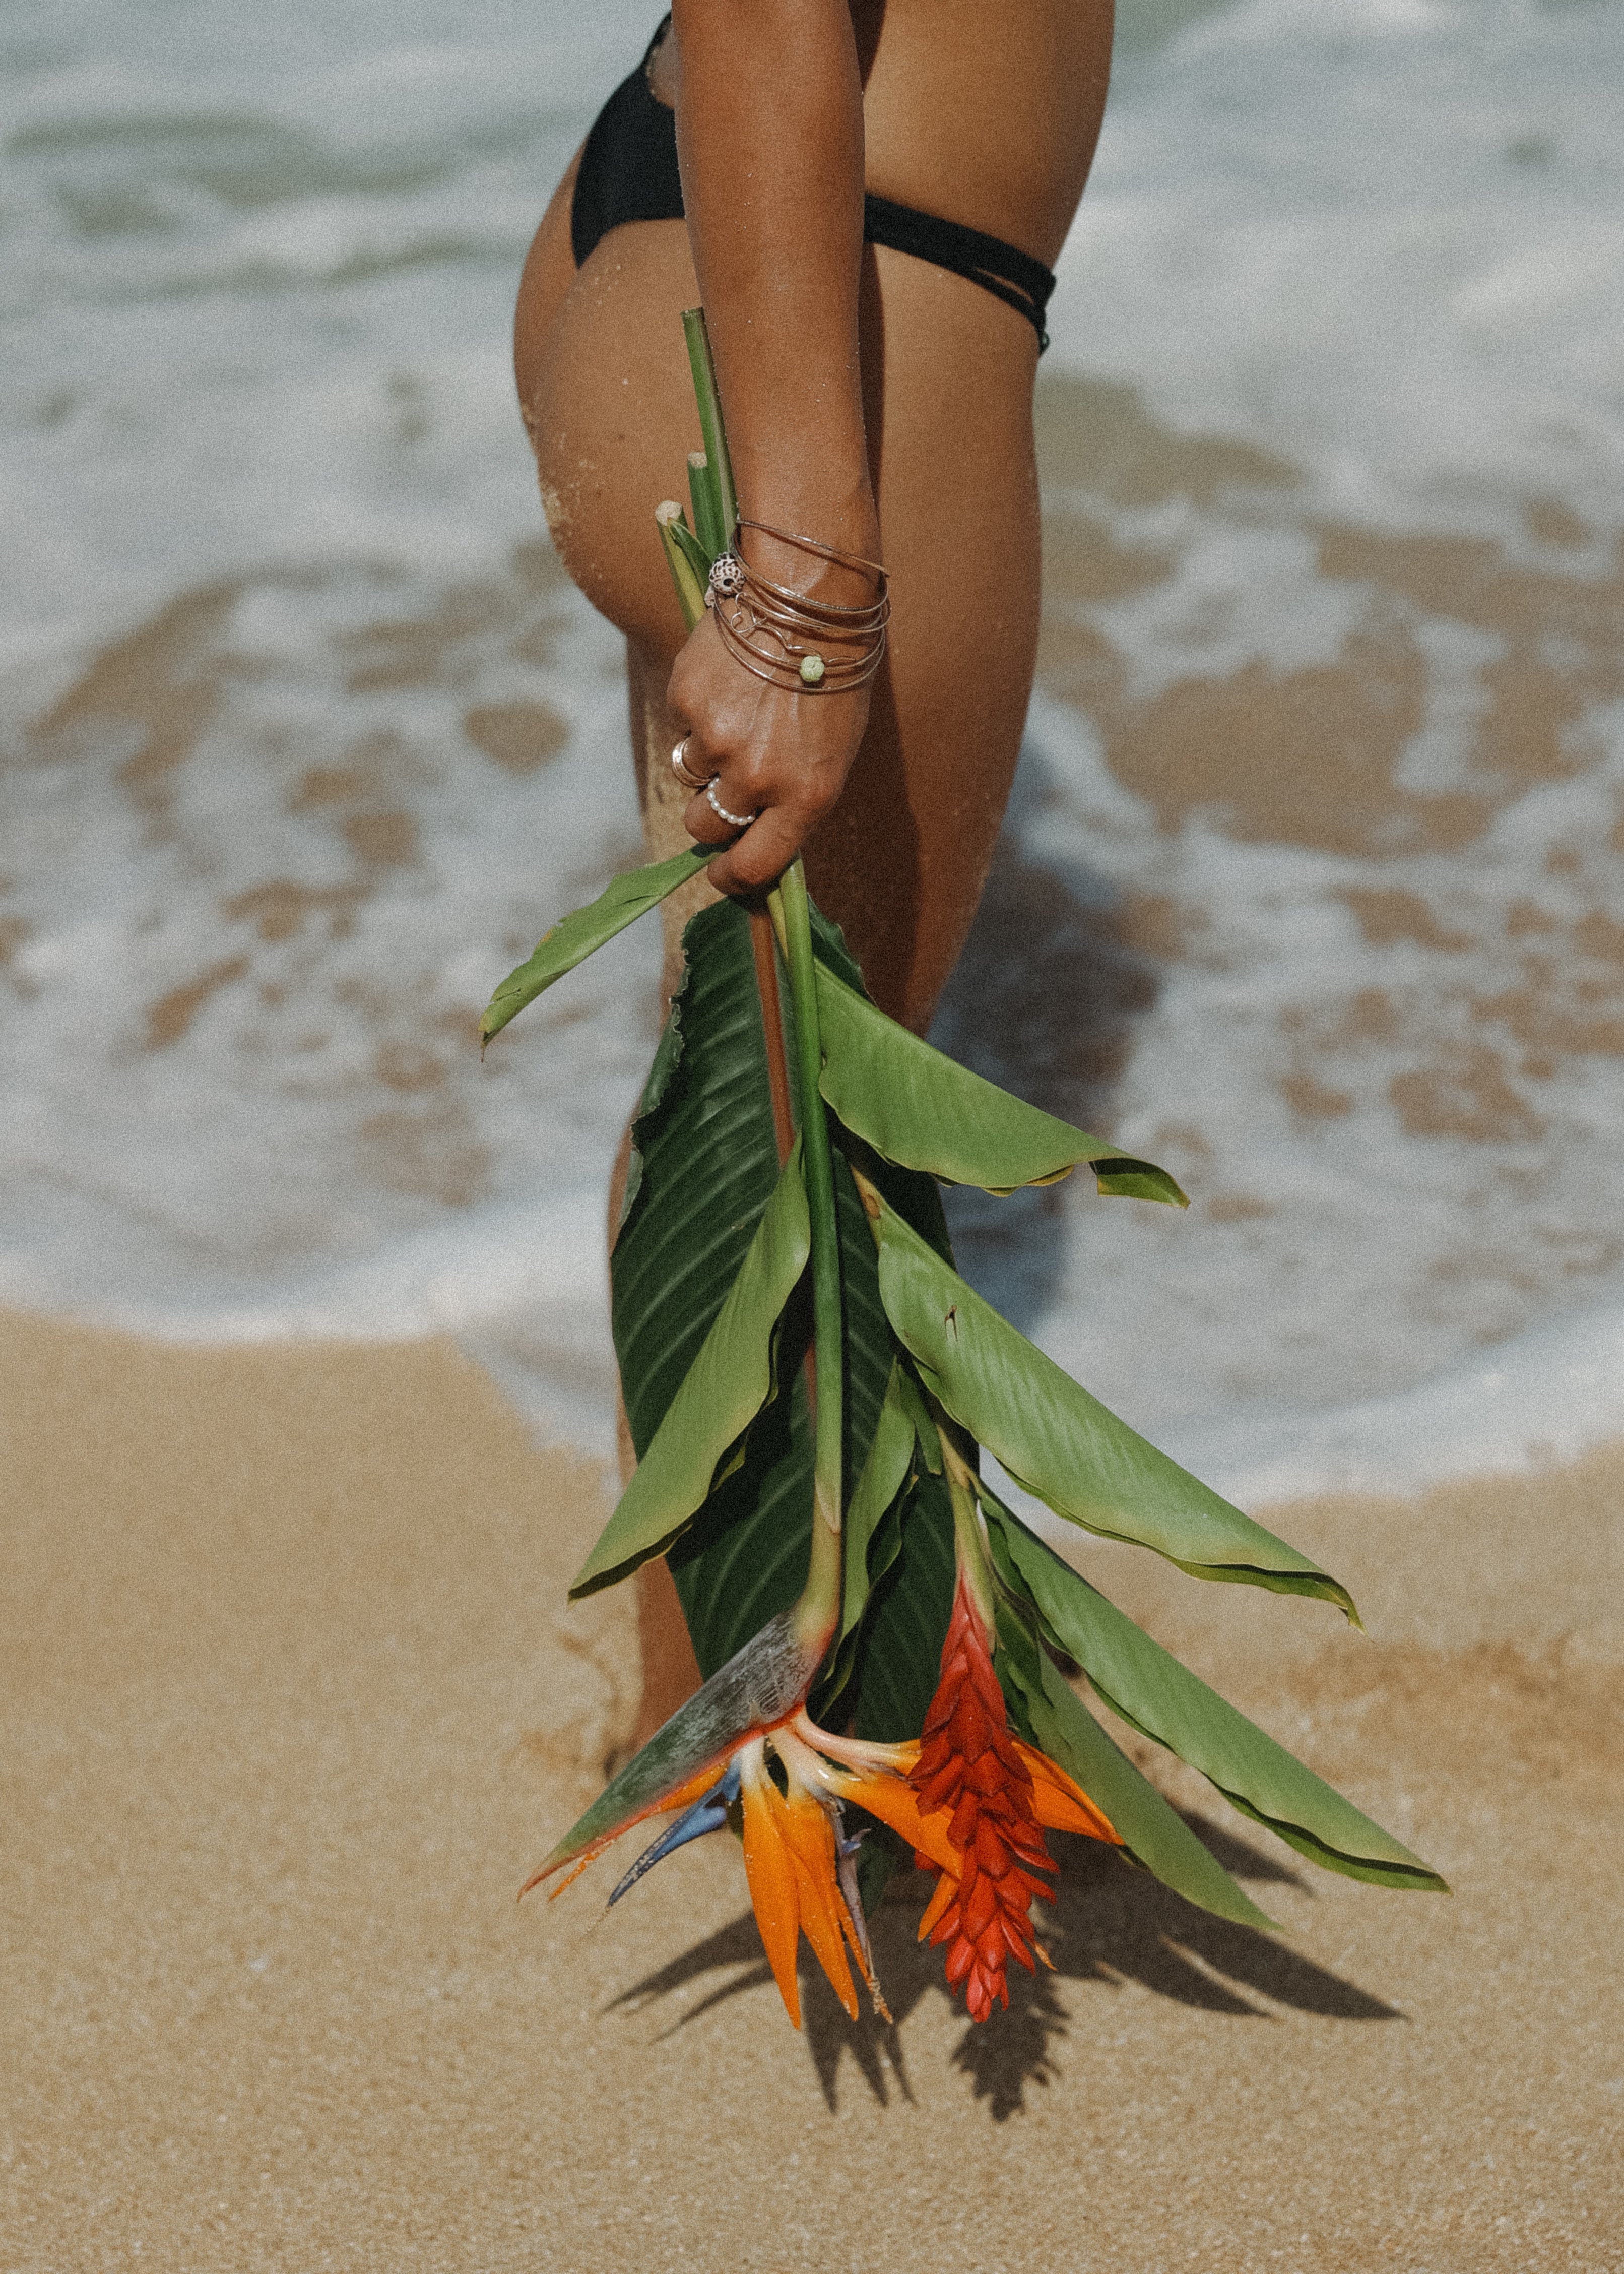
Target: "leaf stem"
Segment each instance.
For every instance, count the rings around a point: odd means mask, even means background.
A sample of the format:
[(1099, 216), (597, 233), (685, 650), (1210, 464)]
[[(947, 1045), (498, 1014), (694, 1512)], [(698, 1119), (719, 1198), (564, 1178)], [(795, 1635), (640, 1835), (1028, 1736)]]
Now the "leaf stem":
[(844, 1367), (841, 1281), (831, 1148), (820, 1087), (822, 1061), (808, 902), (802, 862), (797, 856), (768, 897), (785, 954), (793, 1025), (799, 1111), (810, 1231), (816, 1370), (815, 1510), (808, 1584), (797, 1611), (797, 1623), (805, 1628), (837, 1621), (840, 1602)]
[(749, 911), (750, 938), (759, 998), (763, 1013), (769, 1082), (780, 1170), (787, 1160), (794, 1141), (794, 1125), (786, 1044), (783, 1023), (774, 934), (770, 914), (763, 908), (753, 906)]
[(706, 569), (726, 547), (729, 534), (722, 529), (722, 513), (718, 484), (710, 469), (706, 452), (689, 452), (688, 458), (690, 498), (693, 507), (695, 532), (708, 558)]
[(683, 311), (682, 317), (709, 474), (714, 478), (721, 517), (724, 546), (732, 544), (737, 523), (738, 507), (715, 373), (703, 309), (698, 307)]
[(971, 1593), (989, 1632), (993, 1631), (996, 1600), (993, 1577), (979, 1519), (979, 1498), (976, 1476), (960, 1449), (961, 1431), (929, 1391), (925, 1391), (926, 1404), (937, 1429), (941, 1445), (944, 1472), (953, 1509), (956, 1563)]

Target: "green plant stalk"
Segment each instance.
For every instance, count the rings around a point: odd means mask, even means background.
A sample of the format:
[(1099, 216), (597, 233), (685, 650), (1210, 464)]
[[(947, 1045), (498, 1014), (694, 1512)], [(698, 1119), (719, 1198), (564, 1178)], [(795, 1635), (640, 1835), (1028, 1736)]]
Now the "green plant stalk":
[(666, 507), (660, 508), (668, 515), (665, 525), (670, 536), (688, 561), (703, 591), (709, 580), (713, 556), (708, 553), (697, 534), (688, 525), (679, 505), (673, 515), (669, 509), (675, 501), (667, 501)]
[(953, 1510), (956, 1561), (989, 1633), (995, 1630), (996, 1596), (993, 1575), (981, 1527), (976, 1476), (960, 1449), (960, 1431), (933, 1396), (925, 1392), (926, 1403), (940, 1440), (944, 1473)]
[(713, 362), (703, 307), (683, 311), (682, 318), (708, 468), (714, 476), (725, 544), (731, 544), (737, 522), (738, 507)]
[(681, 520), (681, 508), (669, 500), (656, 508), (656, 523), (688, 631), (691, 633), (703, 615), (703, 585), (675, 533), (675, 523)]
[(689, 492), (694, 513), (694, 531), (708, 558), (707, 568), (726, 547), (729, 532), (724, 531), (718, 486), (710, 471), (706, 452), (692, 452), (688, 455)]
[(831, 1155), (821, 1090), (822, 1060), (808, 901), (802, 862), (797, 855), (768, 897), (787, 970), (793, 1027), (799, 1113), (811, 1245), (816, 1404), (813, 1529), (808, 1581), (795, 1612), (796, 1626), (805, 1634), (816, 1628), (832, 1630), (840, 1610), (843, 1434), (843, 1306)]

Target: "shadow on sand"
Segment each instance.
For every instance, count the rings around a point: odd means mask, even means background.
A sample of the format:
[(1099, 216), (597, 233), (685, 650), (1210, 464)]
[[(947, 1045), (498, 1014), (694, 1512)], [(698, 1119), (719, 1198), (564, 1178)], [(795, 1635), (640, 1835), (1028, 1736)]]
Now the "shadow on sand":
[[(1162, 1997), (1222, 2015), (1269, 2021), (1278, 2007), (1350, 2022), (1402, 2019), (1400, 2011), (1263, 1933), (1222, 1921), (1195, 1908), (1101, 1846), (1056, 1834), (1050, 1839), (1061, 1869), (1056, 1901), (1046, 1908), (1041, 1935), (1054, 1967), (1032, 1977), (1011, 1967), (1009, 2008), (979, 2026), (966, 2025), (952, 2059), (996, 2122), (1023, 2109), (1030, 2088), (1051, 2083), (1059, 2073), (1055, 2047), (1070, 2031), (1071, 2014), (1061, 1994), (1066, 1983), (1090, 1984), (1105, 1992), (1130, 1980)], [(848, 2019), (802, 1944), (801, 1991), (804, 2030), (826, 2101), (835, 2110), (842, 2058), (850, 2055), (879, 2105), (888, 2105), (893, 2090), (911, 2100), (901, 2025), (928, 1995), (945, 1996), (941, 1953), (919, 1946), (914, 1932), (925, 1897), (925, 1880), (904, 1871), (871, 1923), (876, 1969), (895, 2020), (887, 2025), (864, 2004), (855, 2022)], [(644, 2011), (723, 1970), (729, 1976), (673, 2020), (669, 2035), (732, 1998), (771, 1981), (752, 1915), (748, 1912), (622, 1992), (611, 2007)], [(1291, 1866), (1198, 1815), (1187, 1819), (1228, 1870), (1252, 1881), (1306, 1886)]]

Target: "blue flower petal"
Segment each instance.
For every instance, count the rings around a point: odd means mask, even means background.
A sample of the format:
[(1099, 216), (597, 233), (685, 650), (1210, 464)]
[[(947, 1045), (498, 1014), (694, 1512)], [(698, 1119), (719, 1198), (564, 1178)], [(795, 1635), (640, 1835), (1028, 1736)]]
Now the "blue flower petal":
[(635, 1882), (676, 1849), (695, 1839), (726, 1827), (728, 1808), (740, 1799), (741, 1778), (737, 1763), (731, 1764), (720, 1781), (698, 1800), (674, 1824), (645, 1849), (607, 1898), (611, 1908)]

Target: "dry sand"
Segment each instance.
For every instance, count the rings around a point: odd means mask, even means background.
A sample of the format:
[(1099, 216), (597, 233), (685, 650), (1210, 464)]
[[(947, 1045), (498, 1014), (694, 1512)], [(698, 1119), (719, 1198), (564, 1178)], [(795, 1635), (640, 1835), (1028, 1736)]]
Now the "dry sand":
[(970, 2030), (911, 1941), (916, 1894), (883, 1909), (876, 1940), (898, 2026), (849, 2025), (817, 1980), (797, 2037), (765, 1972), (731, 1841), (688, 1849), (603, 1921), (603, 1869), (553, 1907), (513, 1894), (624, 1740), (635, 1690), (630, 1608), (613, 1598), (566, 1615), (563, 1584), (605, 1505), (601, 1475), (568, 1454), (538, 1454), (488, 1382), (447, 1346), (178, 1352), (57, 1325), (0, 1318), (6, 1811), (0, 2262), (9, 2274), (212, 2270), (978, 2268), (1524, 2270), (1624, 2268), (1624, 2007), (1618, 1967), (1623, 1453), (1542, 1479), (1441, 1492), (1410, 1506), (1322, 1502), (1280, 1520), (1364, 1593), (1373, 1639), (1350, 1635), (1312, 1606), (1131, 1575), (1127, 1558), (1095, 1557), (1142, 1615), (1450, 1876), (1454, 1898), (1395, 1897), (1319, 1874), (1183, 1781), (1229, 1861), (1287, 1931), (1279, 1942), (1208, 1921), (1096, 1851), (1073, 1847), (1049, 1938), (1058, 1968), (983, 2030)]

